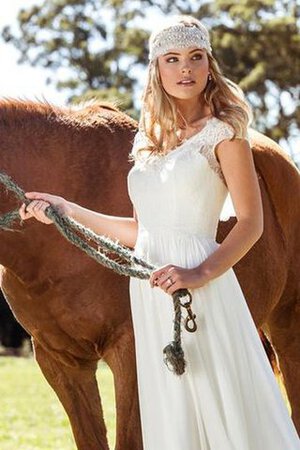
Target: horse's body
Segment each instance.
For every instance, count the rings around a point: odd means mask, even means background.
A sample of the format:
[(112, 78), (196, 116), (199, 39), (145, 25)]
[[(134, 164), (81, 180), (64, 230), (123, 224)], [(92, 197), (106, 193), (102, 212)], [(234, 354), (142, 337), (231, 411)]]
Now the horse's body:
[[(139, 415), (133, 334), (128, 293), (128, 280), (100, 266), (63, 239), (54, 227), (31, 220), (17, 227), (18, 232), (0, 231), (0, 262), (4, 267), (2, 278), (2, 288), (17, 318), (32, 336), (37, 360), (47, 380), (54, 389), (69, 415), (77, 445), (80, 450), (108, 450), (105, 427), (95, 375), (98, 360), (103, 358), (109, 364), (114, 376), (117, 411), (117, 450), (142, 450), (142, 444)], [(91, 107), (78, 112), (63, 110), (42, 104), (3, 101), (0, 105), (0, 171), (8, 173), (25, 191), (38, 191), (54, 193), (92, 209), (115, 215), (132, 216), (132, 207), (127, 195), (126, 176), (129, 169), (128, 155), (136, 128), (135, 121), (110, 107)], [(234, 267), (257, 327), (264, 327), (277, 351), (296, 425), (300, 432), (300, 338), (299, 282), (296, 275), (300, 256), (300, 243), (296, 228), (300, 218), (299, 194), (300, 190), (300, 177), (295, 167), (275, 143), (256, 132), (251, 133), (254, 156), (263, 198), (265, 230), (261, 238), (241, 261)], [(0, 214), (19, 206), (1, 189)], [(235, 223), (236, 218), (219, 223), (217, 239), (220, 243)]]

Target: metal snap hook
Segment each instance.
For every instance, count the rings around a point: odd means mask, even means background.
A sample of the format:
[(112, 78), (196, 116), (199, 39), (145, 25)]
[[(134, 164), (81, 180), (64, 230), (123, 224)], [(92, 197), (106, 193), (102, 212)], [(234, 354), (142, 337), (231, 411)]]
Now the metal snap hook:
[[(186, 330), (190, 332), (195, 332), (197, 329), (197, 325), (195, 320), (196, 318), (196, 316), (192, 311), (190, 307), (187, 308), (188, 314), (184, 321), (184, 325)], [(190, 324), (191, 321), (191, 326)]]

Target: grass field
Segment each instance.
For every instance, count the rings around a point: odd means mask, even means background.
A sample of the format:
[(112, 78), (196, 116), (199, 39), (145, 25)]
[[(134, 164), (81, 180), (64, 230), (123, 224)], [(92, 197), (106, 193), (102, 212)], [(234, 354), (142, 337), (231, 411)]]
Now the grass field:
[[(0, 450), (76, 450), (67, 416), (53, 391), (47, 383), (33, 358), (20, 358), (2, 357), (0, 363)], [(107, 366), (101, 363), (97, 373), (98, 382), (101, 387), (101, 394), (107, 427), (110, 447), (114, 449), (115, 411), (113, 384), (111, 373)]]
[[(33, 358), (23, 358), (1, 357), (0, 362), (0, 441), (0, 450), (76, 450), (67, 417), (55, 394), (47, 383)], [(100, 386), (106, 424), (108, 429), (108, 437), (111, 449), (114, 449), (115, 411), (113, 382), (111, 372), (105, 364), (100, 363), (97, 374), (97, 378)], [(281, 385), (282, 393), (285, 399), (290, 412), (290, 407), (283, 386)]]

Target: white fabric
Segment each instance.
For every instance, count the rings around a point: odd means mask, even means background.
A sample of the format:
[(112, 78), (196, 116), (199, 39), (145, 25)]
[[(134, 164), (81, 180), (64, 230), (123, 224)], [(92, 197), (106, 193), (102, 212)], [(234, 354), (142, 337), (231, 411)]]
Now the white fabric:
[(199, 21), (189, 25), (182, 23), (175, 19), (174, 21), (170, 21), (169, 25), (164, 25), (162, 29), (154, 30), (151, 35), (149, 42), (149, 60), (153, 60), (159, 56), (164, 54), (173, 49), (192, 47), (205, 48), (207, 52), (211, 54), (212, 50), (208, 31), (204, 25)]
[[(232, 268), (200, 288), (191, 290), (198, 329), (195, 333), (182, 332), (182, 343), (187, 363), (186, 373), (179, 377), (173, 374), (163, 362), (163, 349), (173, 338), (173, 305), (171, 297), (158, 288), (151, 288), (148, 280), (130, 279), (131, 306), (135, 337), (138, 383), (144, 450), (300, 450), (300, 442), (274, 376), (243, 294)], [(146, 158), (147, 152), (137, 155), (136, 151), (141, 145), (142, 135), (138, 132), (133, 149), (136, 160), (128, 175), (129, 194), (138, 215), (139, 227), (135, 253), (158, 266), (169, 263), (191, 268), (198, 265), (220, 246), (215, 240), (218, 221), (228, 191), (221, 175), (213, 150), (218, 143), (231, 136), (232, 128), (218, 119), (214, 118), (207, 123), (204, 129), (165, 156)]]

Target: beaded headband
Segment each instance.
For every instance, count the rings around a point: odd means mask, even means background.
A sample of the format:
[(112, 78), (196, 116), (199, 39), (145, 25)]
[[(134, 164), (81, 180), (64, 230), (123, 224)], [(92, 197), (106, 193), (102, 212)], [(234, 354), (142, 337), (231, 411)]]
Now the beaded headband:
[(152, 61), (157, 58), (157, 57), (166, 53), (170, 50), (176, 48), (183, 48), (195, 46), (200, 48), (204, 48), (207, 52), (211, 54), (212, 50), (209, 38), (209, 34), (207, 28), (199, 21), (193, 18), (193, 22), (185, 23), (176, 21), (172, 24), (162, 29), (151, 34), (149, 42), (149, 60)]

